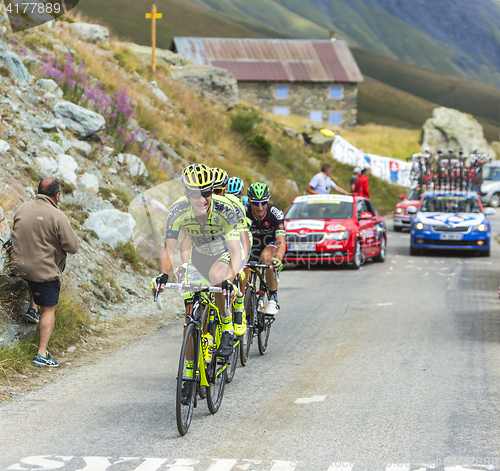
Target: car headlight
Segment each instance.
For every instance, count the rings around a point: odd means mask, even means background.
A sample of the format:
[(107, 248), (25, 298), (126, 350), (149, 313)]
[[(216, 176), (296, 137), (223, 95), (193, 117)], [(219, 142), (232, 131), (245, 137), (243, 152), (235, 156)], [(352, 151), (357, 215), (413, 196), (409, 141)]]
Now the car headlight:
[(490, 190), (491, 186), (492, 185), (482, 185), (481, 189), (482, 189), (483, 192), (488, 192)]
[(402, 208), (395, 208), (394, 213), (397, 214), (401, 214), (402, 212)]
[(326, 235), (326, 239), (329, 240), (344, 240), (348, 239), (350, 232), (348, 231), (340, 231), (338, 232), (333, 232)]
[(478, 226), (474, 226), (473, 229), (475, 231), (483, 232), (487, 231), (488, 227), (486, 224), (479, 224)]
[(418, 230), (429, 230), (430, 226), (421, 222), (419, 222), (415, 224), (415, 228)]

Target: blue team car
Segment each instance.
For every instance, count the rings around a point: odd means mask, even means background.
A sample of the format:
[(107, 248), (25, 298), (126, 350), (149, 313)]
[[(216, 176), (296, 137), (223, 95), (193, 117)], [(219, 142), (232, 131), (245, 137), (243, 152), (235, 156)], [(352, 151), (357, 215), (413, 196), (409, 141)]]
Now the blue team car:
[(496, 213), (492, 207), (484, 210), (477, 195), (465, 194), (432, 194), (424, 196), (418, 208), (410, 208), (414, 216), (411, 223), (411, 238), (410, 255), (418, 255), (424, 249), (436, 249), (473, 250), (486, 257), (490, 256), (491, 225), (486, 216)]

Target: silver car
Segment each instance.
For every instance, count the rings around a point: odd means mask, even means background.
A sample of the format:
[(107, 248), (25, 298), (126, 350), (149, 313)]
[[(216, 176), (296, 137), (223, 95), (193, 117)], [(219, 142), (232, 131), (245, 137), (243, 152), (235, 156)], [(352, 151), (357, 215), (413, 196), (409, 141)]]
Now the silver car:
[(482, 203), (496, 208), (500, 206), (500, 161), (488, 164), (483, 167), (483, 181), (481, 186), (480, 197)]

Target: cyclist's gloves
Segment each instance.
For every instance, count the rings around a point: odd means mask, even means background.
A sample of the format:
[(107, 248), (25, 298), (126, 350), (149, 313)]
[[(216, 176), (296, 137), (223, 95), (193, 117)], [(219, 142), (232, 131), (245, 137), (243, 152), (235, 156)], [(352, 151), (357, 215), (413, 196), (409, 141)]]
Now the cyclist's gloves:
[(277, 258), (273, 258), (272, 260), (272, 264), (276, 269), (277, 267), (278, 271), (282, 271), (283, 267), (282, 261)]
[(224, 280), (222, 283), (222, 289), (229, 290), (229, 291), (234, 290), (234, 285), (228, 280)]
[(167, 284), (169, 278), (167, 274), (161, 274), (156, 277), (152, 278), (151, 283), (151, 289), (154, 290), (154, 283), (155, 281), (158, 287), (158, 288), (163, 284)]

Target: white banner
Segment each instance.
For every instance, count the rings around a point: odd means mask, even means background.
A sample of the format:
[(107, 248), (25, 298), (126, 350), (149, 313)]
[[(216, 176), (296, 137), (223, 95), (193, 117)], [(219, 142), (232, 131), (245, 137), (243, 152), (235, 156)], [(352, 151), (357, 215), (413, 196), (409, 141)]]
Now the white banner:
[(362, 168), (370, 164), (371, 173), (375, 176), (391, 183), (397, 184), (404, 187), (411, 188), (415, 184), (410, 180), (410, 175), (412, 164), (408, 162), (404, 162), (396, 159), (365, 153), (358, 149), (337, 134), (332, 145), (331, 151), (334, 158), (343, 163), (353, 166)]

